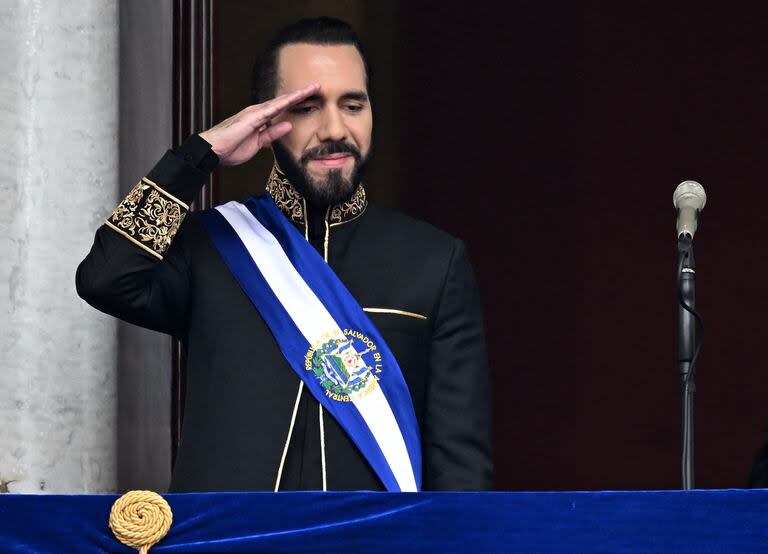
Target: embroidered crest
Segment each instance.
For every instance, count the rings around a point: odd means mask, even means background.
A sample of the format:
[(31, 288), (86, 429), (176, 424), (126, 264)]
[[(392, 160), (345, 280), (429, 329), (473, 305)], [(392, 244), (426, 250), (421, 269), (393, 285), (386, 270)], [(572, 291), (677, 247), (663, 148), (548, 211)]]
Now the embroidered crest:
[(358, 331), (345, 329), (342, 335), (327, 334), (305, 354), (305, 369), (312, 372), (323, 388), (326, 396), (336, 401), (349, 402), (355, 397), (362, 397), (374, 390), (383, 367), (382, 357), (374, 343), (366, 336)]

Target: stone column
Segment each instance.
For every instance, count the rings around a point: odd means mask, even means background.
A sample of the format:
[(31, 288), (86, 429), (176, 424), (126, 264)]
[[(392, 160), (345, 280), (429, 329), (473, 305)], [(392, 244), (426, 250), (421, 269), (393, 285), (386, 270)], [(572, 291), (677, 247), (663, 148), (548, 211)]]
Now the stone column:
[(74, 284), (75, 269), (92, 244), (94, 232), (118, 202), (118, 9), (117, 0), (4, 0), (0, 5), (0, 130), (4, 142), (0, 152), (0, 421), (0, 490), (23, 493), (96, 493), (116, 490), (116, 321), (95, 311), (77, 297)]
[[(132, 0), (120, 2), (120, 181), (122, 198), (143, 177), (172, 145), (173, 113), (173, 4), (171, 0)], [(121, 322), (119, 326), (118, 413), (118, 485), (120, 490), (145, 489), (163, 492), (169, 487), (171, 464), (171, 337)]]

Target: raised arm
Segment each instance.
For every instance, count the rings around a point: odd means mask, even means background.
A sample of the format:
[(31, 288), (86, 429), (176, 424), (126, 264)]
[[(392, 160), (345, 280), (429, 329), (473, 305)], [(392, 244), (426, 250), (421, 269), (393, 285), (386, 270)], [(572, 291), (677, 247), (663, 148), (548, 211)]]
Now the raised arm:
[(137, 184), (97, 231), (91, 251), (79, 265), (76, 276), (76, 286), (79, 295), (97, 309), (140, 326), (178, 336), (184, 335), (189, 284), (189, 261), (194, 247), (184, 224), (192, 200), (216, 164), (237, 165), (250, 159), (264, 146), (290, 132), (291, 124), (285, 121), (271, 126), (272, 118), (318, 91), (317, 85), (283, 95), (259, 105), (250, 106), (199, 135), (194, 135), (175, 151), (169, 151), (147, 175)]

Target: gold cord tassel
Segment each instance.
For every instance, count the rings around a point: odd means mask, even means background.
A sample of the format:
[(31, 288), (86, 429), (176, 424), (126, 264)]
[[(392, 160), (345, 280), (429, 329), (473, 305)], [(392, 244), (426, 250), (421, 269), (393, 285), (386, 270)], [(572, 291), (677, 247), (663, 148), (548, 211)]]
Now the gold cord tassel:
[(172, 514), (169, 504), (158, 494), (151, 491), (139, 491), (128, 492), (116, 500), (111, 509), (109, 520), (109, 526), (117, 539), (127, 546), (138, 549), (141, 554), (147, 554), (149, 549), (165, 537), (172, 524)]

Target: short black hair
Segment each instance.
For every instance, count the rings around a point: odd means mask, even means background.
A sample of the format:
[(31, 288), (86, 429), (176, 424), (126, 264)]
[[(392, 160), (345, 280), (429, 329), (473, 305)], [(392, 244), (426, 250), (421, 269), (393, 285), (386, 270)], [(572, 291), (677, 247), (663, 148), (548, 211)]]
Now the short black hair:
[(278, 55), (281, 48), (286, 45), (302, 43), (326, 45), (353, 45), (358, 51), (363, 61), (366, 77), (366, 82), (369, 89), (371, 80), (370, 69), (363, 47), (357, 35), (349, 24), (339, 19), (324, 16), (320, 17), (302, 19), (281, 29), (269, 42), (262, 54), (258, 57), (253, 66), (251, 78), (251, 101), (255, 104), (261, 103), (275, 96), (277, 85)]

